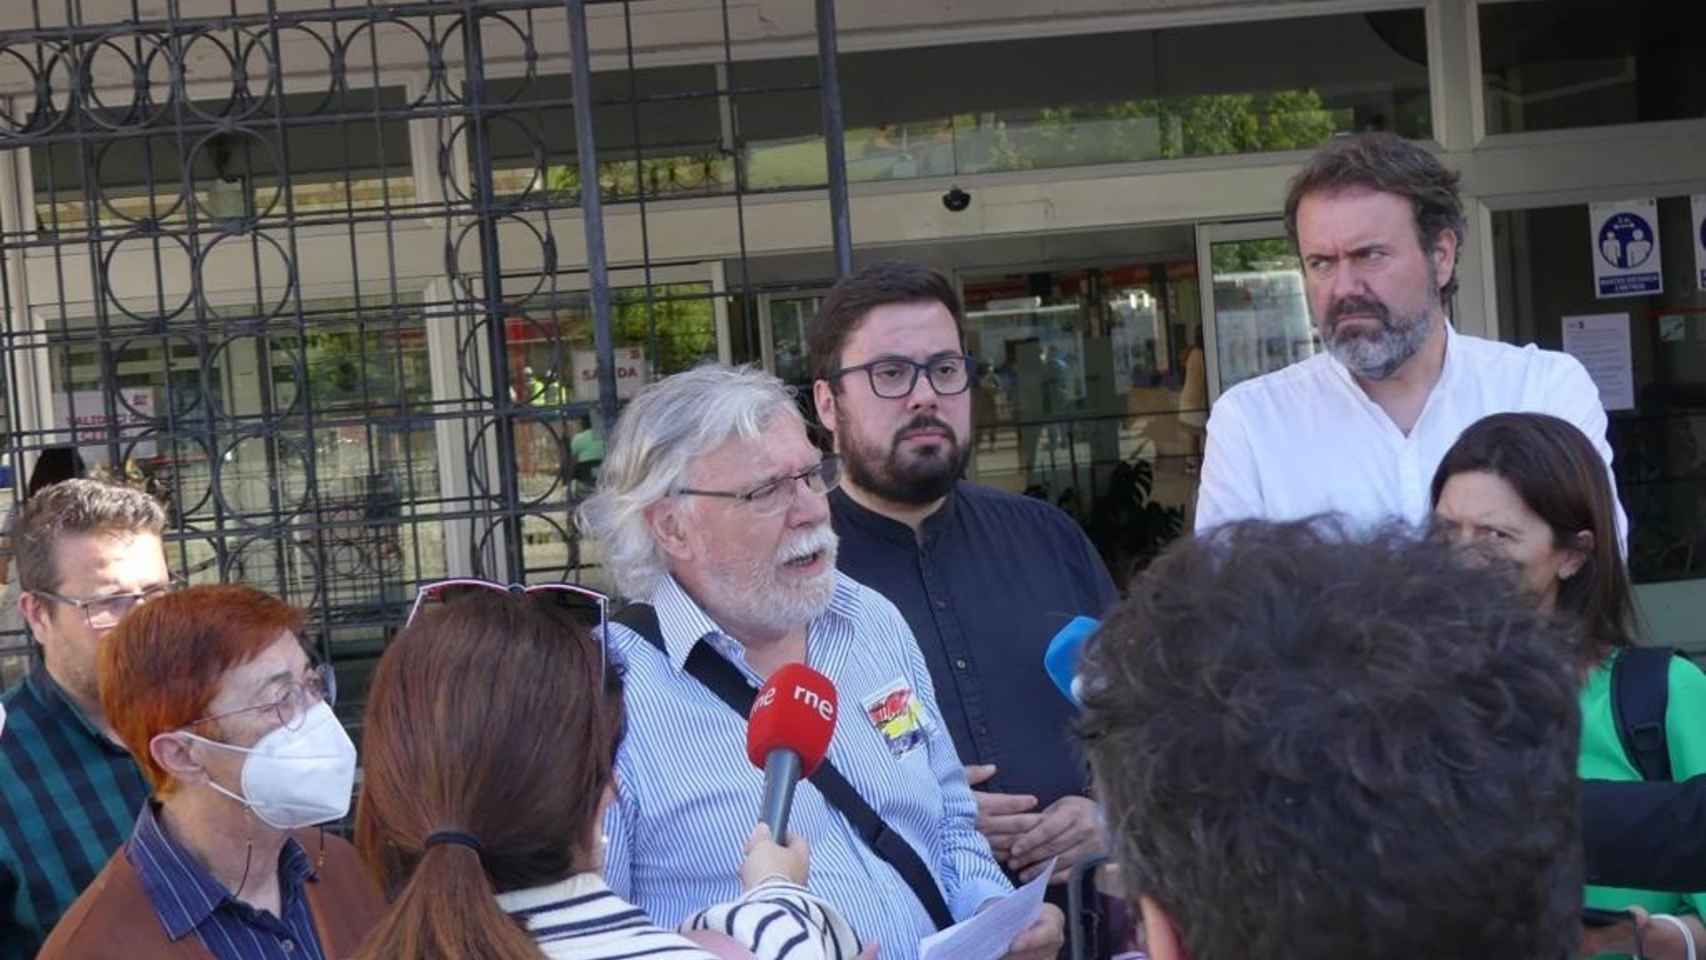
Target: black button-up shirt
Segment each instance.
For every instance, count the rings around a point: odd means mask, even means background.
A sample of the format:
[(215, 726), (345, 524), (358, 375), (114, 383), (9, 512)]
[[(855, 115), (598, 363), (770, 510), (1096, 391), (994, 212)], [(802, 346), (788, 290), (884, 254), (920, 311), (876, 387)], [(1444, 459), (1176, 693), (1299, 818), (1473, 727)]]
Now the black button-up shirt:
[(840, 538), (838, 566), (844, 573), (883, 594), (899, 608), (915, 635), (928, 663), (940, 708), (963, 764), (997, 764), (999, 771), (985, 789), (1036, 795), (1043, 808), (1062, 796), (1086, 793), (1087, 770), (1069, 734), (1075, 711), (1047, 677), (1041, 660), (1053, 635), (1077, 614), (1101, 618), (1117, 600), (1117, 592), (1097, 552), (1073, 519), (1048, 503), (961, 481), (937, 512), (926, 519), (917, 535), (906, 525), (863, 508), (839, 489), (830, 495), (834, 527)]

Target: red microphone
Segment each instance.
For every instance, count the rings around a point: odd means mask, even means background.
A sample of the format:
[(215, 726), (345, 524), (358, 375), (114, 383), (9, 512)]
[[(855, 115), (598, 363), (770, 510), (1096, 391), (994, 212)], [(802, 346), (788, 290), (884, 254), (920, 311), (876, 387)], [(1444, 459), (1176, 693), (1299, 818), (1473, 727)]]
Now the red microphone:
[(822, 762), (834, 733), (838, 698), (830, 679), (802, 663), (789, 663), (774, 672), (759, 691), (749, 717), (747, 751), (750, 762), (764, 771), (765, 777), (760, 817), (777, 843), (785, 843), (787, 822), (795, 789), (800, 778), (810, 776)]

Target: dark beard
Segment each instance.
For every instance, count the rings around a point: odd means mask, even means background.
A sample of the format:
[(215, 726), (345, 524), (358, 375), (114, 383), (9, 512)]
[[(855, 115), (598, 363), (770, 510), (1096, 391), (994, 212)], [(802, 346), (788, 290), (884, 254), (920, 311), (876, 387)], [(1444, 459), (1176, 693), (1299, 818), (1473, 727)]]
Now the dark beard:
[[(1402, 317), (1395, 323), (1390, 308), (1375, 297), (1352, 296), (1339, 301), (1328, 310), (1326, 327), (1333, 335), (1322, 332), (1322, 338), (1329, 352), (1354, 373), (1370, 380), (1382, 381), (1391, 377), (1421, 349), (1431, 331), (1431, 319), (1436, 308), (1441, 306), (1437, 269), (1430, 258), (1427, 265), (1427, 287), (1430, 292), (1420, 314)], [(1373, 333), (1342, 337), (1337, 335), (1337, 324), (1346, 314), (1367, 312), (1379, 319), (1378, 329)]]
[[(898, 435), (885, 454), (876, 454), (871, 449), (849, 442), (842, 444), (843, 465), (852, 483), (886, 501), (912, 506), (925, 506), (940, 500), (950, 492), (963, 474), (970, 457), (970, 450), (960, 444), (957, 434), (946, 424), (934, 418), (920, 416), (905, 426), (899, 433), (926, 427), (942, 429), (948, 432), (950, 439), (942, 441), (943, 452), (934, 457), (917, 459), (909, 465), (903, 465), (898, 459)], [(851, 439), (852, 433), (844, 422), (837, 426), (841, 437)]]

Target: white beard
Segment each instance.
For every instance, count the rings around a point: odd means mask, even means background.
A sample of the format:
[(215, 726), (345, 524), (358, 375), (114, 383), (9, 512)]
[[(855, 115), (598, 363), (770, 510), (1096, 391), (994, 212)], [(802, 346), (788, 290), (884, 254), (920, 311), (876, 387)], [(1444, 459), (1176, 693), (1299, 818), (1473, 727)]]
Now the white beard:
[[(738, 622), (778, 631), (791, 630), (805, 625), (826, 613), (834, 595), (836, 574), (835, 563), (838, 539), (828, 521), (784, 545), (775, 556), (745, 564), (713, 566), (709, 574), (715, 605)], [(780, 564), (820, 551), (825, 555), (825, 570), (808, 581), (784, 583), (778, 575)]]

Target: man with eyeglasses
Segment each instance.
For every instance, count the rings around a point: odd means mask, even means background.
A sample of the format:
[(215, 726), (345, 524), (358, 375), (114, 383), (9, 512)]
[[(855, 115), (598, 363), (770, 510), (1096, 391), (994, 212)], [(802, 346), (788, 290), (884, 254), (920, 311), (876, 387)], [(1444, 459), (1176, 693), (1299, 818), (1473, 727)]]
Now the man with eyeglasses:
[(1063, 884), (1073, 866), (1102, 852), (1102, 831), (1084, 767), (1068, 744), (1074, 714), (1042, 670), (1043, 654), (1055, 633), (1077, 615), (1100, 617), (1118, 598), (1102, 560), (1075, 521), (1049, 503), (968, 482), (963, 476), (971, 451), (971, 359), (964, 351), (964, 313), (958, 293), (945, 277), (921, 265), (891, 262), (871, 265), (837, 283), (808, 332), (816, 408), (845, 464), (846, 480), (830, 498), (842, 572), (880, 591), (902, 611), (925, 654), (949, 730), (977, 793), (980, 827), (1016, 880), (1029, 880), (1056, 856), (1054, 881)]
[[(625, 663), (627, 730), (617, 757), (616, 797), (606, 821), (605, 879), (614, 891), (668, 928), (704, 906), (737, 897), (736, 869), (758, 813), (764, 776), (746, 758), (747, 719), (710, 687), (718, 675), (753, 691), (783, 665), (804, 662), (834, 684), (840, 706), (827, 757), (885, 825), (874, 841), (813, 780), (800, 783), (791, 808), (790, 831), (808, 840), (812, 853), (809, 888), (837, 906), (866, 943), (876, 942), (884, 960), (910, 960), (920, 940), (944, 922), (963, 921), (1012, 889), (976, 827), (976, 807), (937, 705), (930, 673), (903, 617), (887, 599), (836, 570), (837, 541), (826, 496), (839, 482), (838, 460), (813, 447), (795, 400), (779, 380), (759, 371), (708, 365), (667, 378), (637, 395), (616, 424), (595, 494), (580, 508), (581, 527), (599, 543), (622, 595), (647, 603), (656, 616), (655, 633), (623, 612), (609, 628), (613, 656)], [(1053, 907), (1009, 945), (1010, 957), (1052, 958), (1063, 939), (1061, 913)], [(911, 849), (913, 864), (895, 853), (889, 839)]]
[(138, 762), (154, 793), (133, 815), (129, 838), (57, 924), (38, 960), (150, 960), (193, 955), (222, 960), (281, 960), (351, 956), (384, 912), (384, 900), (350, 843), (312, 827), (341, 819), (351, 804), (357, 752), (335, 712), (335, 673), (310, 661), (304, 646), (302, 612), (245, 584), (195, 586), (148, 604), (123, 620), (103, 642), (98, 665), (100, 699), (111, 726)]
[(24, 503), (12, 532), (21, 590), (17, 605), (40, 651), (41, 661), (22, 683), (0, 696), (8, 716), (5, 737), (0, 739), (0, 960), (31, 958), (62, 914), (125, 839), (149, 789), (141, 773), (102, 710), (97, 682), (97, 654), (106, 634), (132, 608), (172, 588), (161, 539), (166, 517), (160, 504), (142, 491), (89, 479), (71, 479), (45, 489)]

